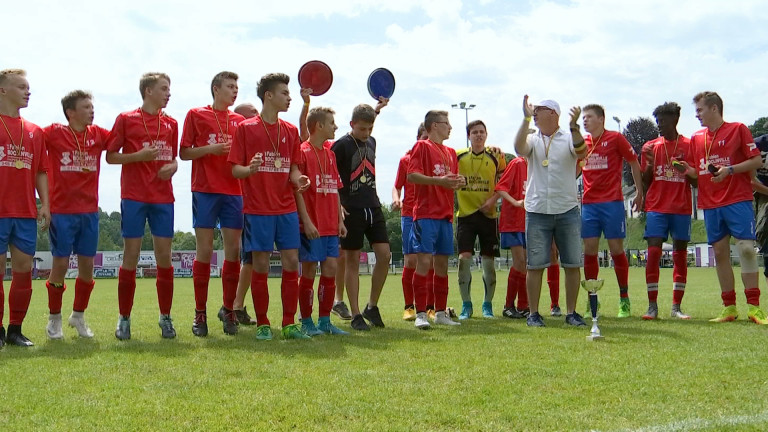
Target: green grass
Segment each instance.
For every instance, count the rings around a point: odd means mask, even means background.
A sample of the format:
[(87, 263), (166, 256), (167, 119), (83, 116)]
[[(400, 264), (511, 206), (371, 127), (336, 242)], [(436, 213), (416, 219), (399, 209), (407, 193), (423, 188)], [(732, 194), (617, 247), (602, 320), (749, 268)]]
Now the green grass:
[[(419, 331), (401, 320), (402, 298), (399, 275), (389, 277), (380, 307), (388, 328), (344, 337), (322, 337), (309, 341), (283, 341), (279, 335), (271, 342), (255, 342), (255, 328), (242, 328), (236, 337), (225, 336), (215, 315), (220, 299), (220, 280), (213, 280), (209, 303), (211, 336), (203, 339), (193, 337), (190, 330), (194, 305), (191, 279), (177, 280), (173, 313), (179, 338), (162, 341), (157, 323), (157, 304), (153, 280), (140, 280), (136, 295), (131, 342), (118, 342), (113, 335), (117, 315), (116, 280), (98, 280), (87, 316), (96, 336), (93, 340), (77, 340), (73, 329), (65, 328), (65, 341), (46, 341), (47, 301), (43, 283), (36, 280), (31, 308), (24, 325), (25, 334), (38, 344), (30, 349), (6, 347), (0, 351), (0, 431), (65, 430), (255, 430), (486, 431), (509, 430), (766, 430), (768, 411), (763, 395), (768, 378), (765, 360), (767, 330), (747, 321), (742, 289), (737, 300), (742, 316), (736, 323), (708, 324), (721, 309), (715, 269), (691, 269), (683, 309), (695, 318), (687, 323), (667, 318), (671, 299), (671, 269), (662, 269), (659, 303), (664, 320), (643, 323), (639, 317), (647, 307), (643, 269), (633, 267), (630, 273), (633, 319), (616, 320), (618, 292), (612, 270), (600, 269), (607, 282), (601, 296), (605, 341), (586, 343), (587, 328), (566, 328), (562, 320), (546, 317), (545, 329), (528, 329), (523, 321), (473, 319), (459, 327)], [(271, 279), (271, 321), (279, 324), (279, 280)], [(494, 312), (500, 314), (506, 286), (506, 275), (500, 271)], [(453, 272), (449, 304), (459, 309), (460, 301)], [(65, 292), (65, 315), (69, 313), (74, 289)], [(479, 274), (475, 274), (474, 297), (480, 303)], [(362, 287), (367, 287), (370, 279), (363, 276)], [(549, 303), (545, 288), (542, 304)]]

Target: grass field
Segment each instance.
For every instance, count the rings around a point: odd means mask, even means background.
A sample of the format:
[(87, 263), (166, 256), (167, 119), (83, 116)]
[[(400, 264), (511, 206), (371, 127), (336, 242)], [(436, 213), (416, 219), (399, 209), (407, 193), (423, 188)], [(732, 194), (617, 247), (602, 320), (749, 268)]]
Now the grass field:
[[(671, 299), (671, 269), (662, 269), (659, 305), (665, 319), (647, 323), (639, 319), (647, 306), (643, 268), (630, 269), (633, 319), (616, 320), (618, 292), (612, 270), (600, 269), (607, 282), (601, 296), (604, 342), (586, 342), (587, 328), (567, 328), (560, 319), (546, 317), (546, 329), (527, 328), (524, 321), (475, 318), (458, 327), (419, 331), (401, 320), (402, 298), (399, 275), (390, 277), (380, 305), (387, 327), (345, 337), (322, 337), (309, 341), (254, 341), (255, 328), (242, 328), (236, 337), (226, 337), (214, 315), (220, 304), (220, 280), (213, 280), (209, 303), (211, 336), (201, 340), (190, 332), (194, 304), (191, 279), (177, 280), (173, 313), (178, 334), (177, 340), (162, 340), (157, 323), (157, 304), (153, 280), (139, 280), (133, 319), (133, 340), (119, 343), (113, 335), (117, 315), (116, 280), (99, 280), (87, 315), (96, 338), (82, 341), (67, 326), (64, 341), (46, 341), (47, 301), (43, 283), (36, 280), (31, 308), (24, 325), (25, 334), (38, 345), (27, 350), (8, 346), (0, 350), (0, 431), (136, 430), (372, 431), (623, 430), (670, 431), (699, 430), (767, 430), (768, 406), (763, 396), (768, 378), (766, 359), (768, 329), (747, 321), (743, 294), (739, 287), (738, 305), (743, 317), (731, 324), (707, 323), (721, 309), (715, 269), (691, 269), (683, 310), (695, 318), (685, 323), (667, 318)], [(271, 279), (271, 322), (280, 322), (279, 281)], [(500, 314), (507, 280), (500, 271), (494, 312)], [(461, 307), (453, 273), (449, 305)], [(66, 291), (64, 312), (68, 317), (74, 289)], [(479, 309), (481, 287), (475, 281), (474, 294)], [(343, 329), (349, 326), (334, 320)]]

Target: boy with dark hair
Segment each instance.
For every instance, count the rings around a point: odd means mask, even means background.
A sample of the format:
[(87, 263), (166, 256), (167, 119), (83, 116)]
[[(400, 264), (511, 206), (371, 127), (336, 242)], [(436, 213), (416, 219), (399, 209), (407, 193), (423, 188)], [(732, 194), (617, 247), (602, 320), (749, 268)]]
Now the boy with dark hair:
[(70, 255), (74, 252), (77, 256), (78, 275), (76, 280), (73, 310), (68, 322), (70, 326), (76, 328), (80, 337), (93, 338), (93, 333), (85, 321), (84, 316), (94, 284), (93, 275), (94, 257), (97, 250), (99, 230), (98, 203), (98, 188), (101, 156), (110, 132), (93, 124), (94, 110), (91, 93), (76, 89), (61, 100), (67, 124), (52, 124), (44, 129), (50, 171), (49, 180), (52, 219), (49, 231), (53, 264), (46, 286), (48, 294), (49, 310), (49, 319), (46, 331), (50, 339), (63, 339), (61, 308), (63, 294), (66, 289), (65, 281)]
[(309, 186), (309, 179), (300, 172), (297, 165), (300, 157), (300, 143), (298, 129), (293, 125), (278, 118), (278, 113), (287, 111), (291, 100), (288, 85), (290, 77), (281, 73), (273, 73), (262, 76), (257, 87), (257, 94), (264, 104), (260, 115), (238, 124), (228, 160), (232, 165), (232, 173), (235, 178), (243, 179), (243, 195), (245, 219), (244, 230), (244, 251), (252, 253), (253, 269), (251, 288), (257, 321), (257, 340), (272, 340), (272, 333), (268, 317), (269, 297), (267, 278), (270, 264), (269, 259), (275, 246), (280, 252), (282, 267), (281, 295), (283, 307), (282, 334), (285, 339), (309, 339), (294, 322), (298, 299), (298, 273), (299, 223), (296, 204), (293, 194), (294, 190), (302, 192)]

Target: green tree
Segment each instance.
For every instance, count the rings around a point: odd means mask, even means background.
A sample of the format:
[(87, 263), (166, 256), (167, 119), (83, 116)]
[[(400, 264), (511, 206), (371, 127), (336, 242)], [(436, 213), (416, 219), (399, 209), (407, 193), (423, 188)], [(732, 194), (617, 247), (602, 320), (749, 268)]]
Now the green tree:
[(762, 135), (768, 134), (768, 117), (762, 117), (757, 119), (753, 124), (749, 126), (750, 132), (752, 133), (752, 137), (755, 138)]
[[(654, 121), (646, 117), (631, 118), (622, 132), (627, 139), (636, 153), (640, 156), (642, 147), (645, 143), (659, 136), (659, 131)], [(623, 169), (623, 180), (626, 185), (635, 185), (629, 165), (625, 161)]]
[(196, 239), (194, 234), (187, 232), (180, 231), (176, 231), (173, 238), (172, 243), (172, 250), (178, 251), (181, 250), (196, 250)]

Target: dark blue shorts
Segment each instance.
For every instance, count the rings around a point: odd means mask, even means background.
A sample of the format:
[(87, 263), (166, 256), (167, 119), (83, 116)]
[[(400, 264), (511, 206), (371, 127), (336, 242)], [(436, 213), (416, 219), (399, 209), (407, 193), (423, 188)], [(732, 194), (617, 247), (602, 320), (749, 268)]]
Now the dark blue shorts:
[(740, 240), (755, 240), (755, 223), (754, 212), (751, 201), (744, 201), (722, 207), (713, 209), (704, 209), (705, 225), (709, 244), (712, 244), (728, 235)]
[(523, 246), (521, 247), (526, 248), (525, 236), (525, 232), (502, 232), (500, 235), (500, 243), (502, 249), (509, 249), (512, 247)]
[(415, 253), (423, 253), (435, 255), (451, 255), (454, 253), (453, 242), (453, 225), (448, 219), (421, 219), (414, 222), (411, 238), (414, 245)]
[(411, 233), (413, 229), (413, 218), (408, 216), (402, 216), (401, 219), (402, 243), (402, 250), (404, 255), (415, 254), (415, 246), (412, 238)]
[(584, 204), (582, 210), (582, 217), (581, 238), (599, 238), (603, 233), (606, 239), (626, 238), (626, 223), (625, 210), (623, 201), (613, 201), (611, 202)]
[(217, 227), (241, 230), (243, 227), (243, 196), (198, 192), (193, 192), (193, 227), (212, 229)]
[(298, 249), (300, 245), (299, 232), (299, 220), (296, 212), (279, 215), (258, 215), (246, 214), (244, 228), (244, 252), (251, 252), (256, 251), (261, 252), (271, 252), (276, 248), (282, 250)]
[(96, 256), (99, 234), (99, 220), (98, 213), (92, 213), (64, 214), (52, 214), (51, 223), (49, 230), (49, 235), (52, 255), (56, 257), (68, 257), (73, 253), (77, 255), (92, 257)]
[(328, 258), (339, 258), (339, 236), (324, 236), (311, 240), (301, 233), (300, 237), (299, 260), (301, 262), (323, 262)]
[(37, 233), (37, 221), (33, 218), (0, 218), (0, 254), (6, 254), (9, 245), (13, 245), (25, 254), (35, 256)]
[(169, 238), (173, 238), (174, 232), (174, 203), (169, 203), (163, 204), (147, 203), (124, 199), (121, 202), (121, 210), (122, 218), (121, 222), (122, 234), (123, 238), (143, 238), (145, 223), (149, 223), (150, 231), (153, 236)]
[(661, 238), (665, 241), (670, 235), (673, 240), (690, 241), (691, 235), (691, 215), (669, 214), (654, 212), (648, 212), (646, 215), (646, 225), (644, 235), (644, 239), (653, 238)]

